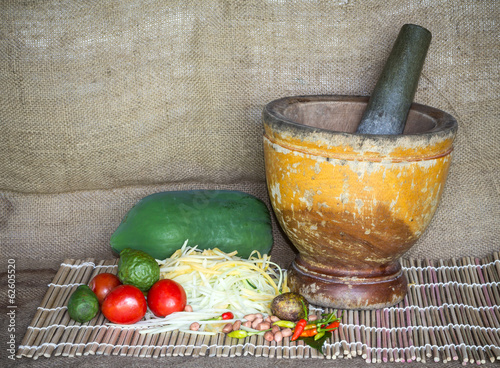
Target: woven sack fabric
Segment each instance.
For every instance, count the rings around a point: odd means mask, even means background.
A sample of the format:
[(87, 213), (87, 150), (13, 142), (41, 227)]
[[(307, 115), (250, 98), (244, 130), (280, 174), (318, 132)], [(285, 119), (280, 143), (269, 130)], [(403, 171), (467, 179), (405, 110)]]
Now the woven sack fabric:
[[(109, 257), (108, 238), (132, 203), (153, 191), (196, 187), (245, 189), (267, 201), (263, 158), (261, 111), (267, 102), (280, 97), (302, 94), (330, 94), (369, 95), (402, 24), (415, 22), (429, 29), (434, 35), (414, 101), (449, 111), (460, 123), (452, 165), (442, 202), (428, 230), (411, 251), (411, 256), (448, 258), (460, 255), (484, 255), (499, 248), (497, 229), (500, 216), (499, 144), (500, 22), (499, 2), (486, 0), (442, 1), (362, 1), (358, 0), (316, 1), (163, 1), (111, 0), (107, 2), (62, 0), (24, 2), (0, 0), (0, 239), (3, 256), (21, 257), (27, 260), (54, 259), (55, 265), (63, 257)], [(289, 253), (289, 246), (277, 228), (276, 254)]]

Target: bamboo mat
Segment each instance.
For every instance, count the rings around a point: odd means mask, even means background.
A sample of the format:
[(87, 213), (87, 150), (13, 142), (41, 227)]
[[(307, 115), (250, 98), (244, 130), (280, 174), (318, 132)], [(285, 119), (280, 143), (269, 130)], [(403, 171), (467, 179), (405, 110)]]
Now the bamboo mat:
[[(372, 363), (390, 362), (433, 361), (437, 362), (458, 361), (464, 363), (483, 364), (500, 360), (500, 266), (499, 251), (484, 259), (465, 258), (442, 261), (402, 259), (401, 263), (409, 283), (407, 296), (402, 302), (392, 307), (368, 311), (345, 311), (341, 326), (324, 345), (324, 355), (305, 345), (302, 341), (292, 342), (287, 337), (280, 343), (265, 341), (262, 336), (252, 336), (243, 340), (232, 339), (221, 333), (215, 336), (192, 335), (176, 331), (153, 335), (145, 335), (133, 330), (109, 326), (101, 313), (89, 323), (81, 324), (73, 321), (69, 318), (66, 305), (69, 297), (78, 285), (89, 282), (96, 273), (117, 271), (117, 260), (99, 261), (93, 259), (77, 260), (68, 259), (63, 262), (48, 289), (18, 349), (17, 357), (33, 358), (59, 356), (83, 356), (91, 354), (143, 357), (186, 356), (211, 356), (224, 357), (251, 356), (281, 359), (314, 358), (319, 359), (360, 358)], [(311, 306), (312, 312), (319, 313), (332, 311)]]

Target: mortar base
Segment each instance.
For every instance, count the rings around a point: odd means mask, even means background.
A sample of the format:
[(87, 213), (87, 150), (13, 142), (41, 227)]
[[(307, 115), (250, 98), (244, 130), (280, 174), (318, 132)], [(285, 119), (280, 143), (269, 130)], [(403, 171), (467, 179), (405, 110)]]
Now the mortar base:
[(378, 309), (388, 307), (398, 303), (404, 298), (407, 292), (407, 280), (400, 267), (396, 273), (392, 275), (365, 277), (364, 278), (348, 276), (344, 277), (340, 276), (334, 276), (311, 271), (294, 261), (289, 269), (288, 280), (290, 289), (301, 294), (312, 304), (320, 306), (341, 309)]

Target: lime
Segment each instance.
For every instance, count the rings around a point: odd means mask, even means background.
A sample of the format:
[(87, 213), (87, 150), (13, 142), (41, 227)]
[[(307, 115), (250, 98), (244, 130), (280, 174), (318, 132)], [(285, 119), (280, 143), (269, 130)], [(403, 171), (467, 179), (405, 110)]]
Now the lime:
[(99, 304), (97, 296), (93, 292), (87, 285), (80, 285), (70, 297), (67, 307), (68, 307), (69, 316), (74, 320), (78, 322), (83, 323), (87, 322), (94, 318), (97, 314), (99, 310)]
[(135, 286), (144, 292), (148, 291), (154, 283), (159, 280), (160, 272), (160, 267), (153, 257), (143, 251), (126, 248), (120, 252), (120, 257), (118, 265), (118, 277), (123, 284), (127, 284)]

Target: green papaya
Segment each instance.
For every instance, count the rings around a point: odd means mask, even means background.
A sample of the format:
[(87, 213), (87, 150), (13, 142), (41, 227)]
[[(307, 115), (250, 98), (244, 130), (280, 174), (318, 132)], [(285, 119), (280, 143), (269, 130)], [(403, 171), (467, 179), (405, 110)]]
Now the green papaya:
[(110, 239), (111, 249), (118, 253), (127, 248), (142, 250), (158, 260), (168, 258), (188, 240), (188, 244), (193, 246), (197, 245), (199, 249), (209, 249), (218, 248), (225, 252), (238, 251), (238, 256), (246, 258), (255, 250), (263, 254), (269, 254), (273, 243), (271, 218), (267, 206), (259, 199), (249, 194), (239, 191), (217, 190), (189, 190), (187, 191), (173, 191), (156, 193), (143, 198), (130, 209)]

